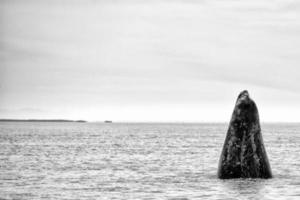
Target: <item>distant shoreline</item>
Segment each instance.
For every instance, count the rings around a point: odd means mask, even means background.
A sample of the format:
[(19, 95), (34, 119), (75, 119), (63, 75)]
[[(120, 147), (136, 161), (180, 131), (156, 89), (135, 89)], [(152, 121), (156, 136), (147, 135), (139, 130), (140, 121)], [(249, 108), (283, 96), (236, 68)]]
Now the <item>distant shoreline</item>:
[[(83, 123), (100, 123), (109, 124), (113, 123), (118, 124), (228, 124), (228, 122), (221, 122), (223, 121), (217, 122), (200, 122), (194, 121), (196, 122), (188, 121), (160, 121), (162, 122), (156, 121), (109, 121), (108, 120), (102, 121), (95, 121), (77, 120), (57, 119), (0, 119), (0, 122), (64, 122)], [(262, 121), (261, 124), (300, 124), (300, 120), (299, 122), (278, 122)]]
[(0, 119), (0, 122), (72, 122), (81, 123), (85, 123), (88, 121), (82, 120), (73, 120), (57, 119)]

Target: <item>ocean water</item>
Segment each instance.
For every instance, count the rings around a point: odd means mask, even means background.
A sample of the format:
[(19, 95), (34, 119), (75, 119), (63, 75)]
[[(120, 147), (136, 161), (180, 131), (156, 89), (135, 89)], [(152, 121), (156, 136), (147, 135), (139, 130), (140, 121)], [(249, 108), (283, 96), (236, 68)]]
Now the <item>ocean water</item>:
[(168, 199), (172, 200), (197, 199), (300, 199), (300, 124), (262, 124), (264, 141), (273, 173), (274, 178), (266, 180), (260, 179), (245, 179), (219, 180), (216, 175), (218, 163), (228, 124), (132, 124), (74, 123), (58, 123), (0, 122), (0, 199), (104, 199)]

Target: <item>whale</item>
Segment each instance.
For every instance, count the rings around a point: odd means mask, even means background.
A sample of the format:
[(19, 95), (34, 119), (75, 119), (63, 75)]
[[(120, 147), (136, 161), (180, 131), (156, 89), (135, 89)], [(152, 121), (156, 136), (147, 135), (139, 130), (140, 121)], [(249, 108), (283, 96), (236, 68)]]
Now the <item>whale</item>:
[(221, 179), (242, 178), (272, 178), (272, 174), (270, 164), (267, 155), (262, 136), (259, 118), (258, 110), (255, 102), (251, 99), (247, 90), (243, 90), (238, 96), (232, 115), (219, 161), (217, 176)]

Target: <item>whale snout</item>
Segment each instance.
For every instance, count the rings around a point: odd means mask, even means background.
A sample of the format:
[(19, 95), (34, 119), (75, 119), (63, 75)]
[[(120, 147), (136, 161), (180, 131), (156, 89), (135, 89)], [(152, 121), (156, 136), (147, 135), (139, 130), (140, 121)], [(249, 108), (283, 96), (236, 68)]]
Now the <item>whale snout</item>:
[(239, 95), (237, 99), (234, 111), (235, 118), (239, 120), (249, 121), (257, 121), (258, 111), (256, 106), (253, 100), (251, 99), (249, 94), (247, 90), (243, 90)]
[(238, 96), (236, 104), (238, 106), (243, 105), (247, 105), (251, 104), (252, 99), (251, 101), (250, 96), (247, 90), (245, 90), (241, 92)]
[(242, 93), (241, 91), (238, 97), (238, 99), (245, 98), (249, 98), (249, 92), (247, 90), (243, 90)]

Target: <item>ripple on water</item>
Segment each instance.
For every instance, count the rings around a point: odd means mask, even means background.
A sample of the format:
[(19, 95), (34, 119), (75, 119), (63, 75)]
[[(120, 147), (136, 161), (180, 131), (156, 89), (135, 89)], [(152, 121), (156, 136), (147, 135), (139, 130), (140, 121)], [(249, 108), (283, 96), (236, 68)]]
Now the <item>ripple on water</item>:
[(126, 199), (168, 199), (172, 200), (187, 199), (238, 199), (242, 198), (247, 199), (299, 199), (300, 174), (299, 169), (300, 163), (299, 150), (300, 137), (296, 134), (300, 131), (300, 125), (262, 125), (264, 138), (274, 177), (273, 179), (248, 179), (218, 180), (216, 174), (218, 162), (227, 127), (223, 124), (97, 124), (89, 123), (85, 124), (67, 123), (56, 124), (52, 126), (48, 123), (36, 125), (31, 123), (0, 123), (0, 142), (1, 146), (0, 155), (0, 199)]

